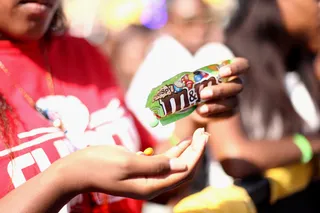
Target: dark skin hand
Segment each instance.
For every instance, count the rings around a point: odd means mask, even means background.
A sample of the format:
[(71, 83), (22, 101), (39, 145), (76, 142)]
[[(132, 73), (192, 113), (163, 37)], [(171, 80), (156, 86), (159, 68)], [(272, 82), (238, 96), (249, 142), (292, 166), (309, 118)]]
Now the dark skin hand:
[[(248, 59), (240, 58), (233, 59), (231, 64), (226, 66), (220, 70), (221, 77), (234, 78), (230, 82), (222, 84), (206, 87), (201, 92), (201, 99), (206, 101), (204, 104), (200, 105), (192, 115), (176, 122), (176, 128), (173, 134), (179, 139), (184, 139), (189, 137), (195, 129), (204, 127), (206, 128), (208, 123), (231, 116), (234, 112), (237, 106), (237, 95), (242, 91), (243, 87), (242, 82), (239, 77), (247, 71), (249, 67)], [(168, 202), (173, 205), (188, 194), (188, 187), (190, 186), (190, 182), (189, 182), (175, 190), (160, 196), (154, 202), (165, 204)], [(170, 143), (159, 143), (155, 152), (162, 152), (170, 148)]]
[(200, 94), (202, 100), (206, 101), (206, 103), (201, 105), (197, 109), (198, 114), (203, 117), (214, 117), (220, 113), (231, 111), (234, 109), (237, 104), (237, 95), (241, 92), (243, 88), (242, 81), (238, 77), (244, 74), (249, 69), (249, 64), (247, 60), (243, 58), (234, 58), (231, 64), (224, 67), (220, 69), (220, 76), (226, 78), (230, 78), (229, 82), (213, 86), (207, 87), (202, 90)]
[[(229, 82), (217, 85), (207, 87), (202, 90), (200, 94), (202, 100), (206, 101), (205, 103), (200, 105), (192, 115), (185, 118), (176, 122), (177, 127), (175, 130), (175, 135), (181, 139), (189, 137), (195, 129), (202, 127), (206, 127), (207, 124), (217, 119), (220, 119), (232, 115), (238, 104), (237, 95), (242, 91), (243, 87), (242, 81), (239, 77), (244, 74), (245, 74), (249, 67), (249, 61), (243, 58), (235, 58), (230, 65), (227, 65), (220, 70), (220, 77), (230, 78)], [(179, 127), (183, 126), (183, 128)]]
[[(202, 128), (207, 126), (205, 125), (213, 120), (224, 118), (223, 117), (232, 115), (237, 106), (237, 95), (242, 91), (243, 87), (242, 81), (240, 79), (241, 75), (245, 74), (249, 67), (249, 61), (243, 58), (235, 58), (230, 65), (226, 65), (225, 67), (220, 70), (220, 76), (225, 77), (234, 78), (230, 82), (222, 84), (207, 87), (202, 90), (200, 94), (202, 100), (206, 101), (205, 103), (200, 105), (197, 109), (192, 115), (180, 120), (176, 122), (176, 127), (174, 135), (181, 140), (190, 137), (197, 128)], [(160, 153), (165, 151), (169, 149), (171, 145), (165, 142), (163, 143), (159, 143), (156, 149), (156, 153)]]
[[(44, 172), (32, 178), (22, 185), (9, 193), (0, 200), (0, 206), (1, 212), (25, 212), (29, 213), (50, 212), (55, 212), (77, 194), (92, 191), (97, 192), (101, 192), (113, 195), (144, 199), (150, 199), (163, 192), (172, 189), (190, 179), (199, 160), (203, 152), (207, 139), (205, 136), (195, 136), (193, 140), (172, 148), (164, 155), (148, 157), (146, 156), (139, 156), (120, 147), (111, 146), (92, 147), (79, 151), (57, 161)], [(31, 2), (12, 0), (0, 0), (0, 39), (15, 42), (23, 43), (33, 41), (42, 42), (45, 34), (51, 32), (51, 25), (54, 17), (62, 6), (62, 1), (58, 0), (45, 1), (32, 1), (33, 6), (29, 4)], [(212, 115), (219, 112), (210, 106), (206, 115)], [(216, 94), (209, 94), (207, 105), (212, 104), (209, 100), (216, 99)], [(181, 162), (179, 164), (173, 159), (177, 159)], [(225, 110), (230, 110), (227, 106)], [(193, 135), (190, 132), (188, 136)]]
[(100, 192), (112, 195), (127, 197), (138, 199), (150, 199), (164, 192), (172, 189), (182, 184), (190, 179), (197, 164), (204, 150), (208, 137), (202, 130), (197, 130), (191, 140), (187, 140), (172, 148), (162, 155), (152, 156), (143, 156), (130, 152), (124, 148), (119, 146), (97, 146), (83, 149), (57, 161), (44, 172), (36, 176), (8, 194), (4, 197), (0, 199), (0, 208), (2, 212), (24, 212), (29, 213), (56, 212), (72, 198), (76, 195), (87, 192)]

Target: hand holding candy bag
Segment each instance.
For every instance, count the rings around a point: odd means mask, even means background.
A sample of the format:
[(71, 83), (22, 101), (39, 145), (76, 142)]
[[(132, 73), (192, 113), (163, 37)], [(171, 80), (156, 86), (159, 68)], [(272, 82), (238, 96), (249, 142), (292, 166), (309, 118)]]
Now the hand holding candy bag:
[(196, 109), (198, 104), (203, 103), (203, 102), (200, 98), (200, 91), (204, 88), (208, 86), (217, 85), (221, 83), (227, 82), (230, 78), (221, 78), (219, 75), (219, 69), (222, 67), (231, 63), (231, 60), (226, 60), (219, 64), (215, 64), (203, 67), (193, 72), (184, 72), (179, 74), (164, 82), (159, 86), (153, 89), (150, 93), (147, 100), (146, 107), (150, 109), (154, 115), (154, 121), (150, 125), (153, 127), (157, 126), (159, 122), (163, 125), (169, 124), (185, 117), (189, 115)]

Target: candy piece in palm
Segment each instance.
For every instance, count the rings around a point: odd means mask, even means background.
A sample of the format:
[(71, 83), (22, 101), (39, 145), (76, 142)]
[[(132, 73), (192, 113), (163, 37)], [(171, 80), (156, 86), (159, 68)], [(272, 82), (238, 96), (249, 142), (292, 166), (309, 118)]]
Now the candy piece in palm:
[(153, 148), (149, 147), (150, 148), (145, 149), (143, 153), (147, 156), (151, 156), (155, 153), (154, 152)]
[[(150, 127), (156, 127), (160, 123), (163, 125), (167, 125), (183, 118), (191, 114), (196, 108), (198, 104), (203, 102), (200, 98), (200, 91), (204, 88), (208, 86), (216, 85), (223, 82), (228, 80), (220, 78), (219, 73), (219, 68), (223, 65), (219, 64), (214, 64), (207, 66), (203, 67), (193, 72), (184, 72), (177, 75), (165, 81), (160, 85), (152, 90), (149, 95), (146, 105), (146, 108), (149, 108), (153, 113), (153, 119), (150, 123)], [(225, 65), (231, 62), (230, 60), (222, 62)]]

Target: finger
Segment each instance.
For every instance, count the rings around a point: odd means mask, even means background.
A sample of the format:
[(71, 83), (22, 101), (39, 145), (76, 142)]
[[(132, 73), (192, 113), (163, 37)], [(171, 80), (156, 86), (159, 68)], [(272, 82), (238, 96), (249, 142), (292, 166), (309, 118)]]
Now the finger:
[(147, 176), (156, 176), (168, 174), (171, 172), (178, 172), (185, 171), (187, 168), (186, 164), (175, 158), (171, 159), (165, 156), (142, 156), (144, 155), (138, 156), (136, 155), (131, 161), (129, 164), (128, 172), (128, 176), (130, 177)]
[(185, 140), (168, 150), (164, 155), (170, 158), (176, 158), (180, 156), (188, 147), (189, 145), (190, 147), (191, 141), (192, 140)]
[(207, 101), (208, 100), (213, 100), (222, 99), (237, 95), (238, 94), (243, 90), (243, 86), (242, 82), (240, 78), (236, 78), (229, 82), (211, 86), (206, 87), (200, 92), (200, 96), (201, 100)]
[(221, 77), (230, 77), (236, 75), (238, 76), (245, 73), (249, 68), (249, 63), (247, 59), (241, 58), (236, 58), (232, 60), (231, 64), (224, 66), (219, 69), (219, 73)]
[(191, 143), (187, 148), (180, 156), (178, 159), (182, 162), (183, 162), (187, 165), (187, 169), (183, 172), (177, 173), (172, 173), (167, 176), (164, 178), (154, 182), (155, 183), (151, 187), (152, 190), (156, 190), (165, 189), (176, 187), (188, 180), (188, 178), (192, 173), (199, 161), (204, 151), (209, 136), (208, 135), (204, 133), (204, 129), (197, 129), (194, 134)]
[[(194, 152), (196, 153), (194, 161), (193, 160), (192, 164), (195, 165), (199, 162), (198, 161), (202, 155), (209, 138), (209, 134), (204, 131), (204, 128), (200, 128), (202, 129), (197, 129), (194, 133), (191, 146)], [(186, 152), (182, 153), (185, 154)]]
[(179, 158), (180, 161), (186, 162), (186, 163), (188, 167), (188, 171), (189, 171), (193, 170), (195, 166), (199, 161), (204, 151), (206, 145), (208, 141), (209, 135), (208, 133), (204, 132), (204, 129), (202, 128), (196, 130), (193, 136), (191, 145), (183, 152)]
[[(170, 173), (163, 176), (156, 176), (155, 178), (147, 179), (143, 178), (137, 179), (127, 179), (126, 182), (132, 189), (132, 185), (136, 194), (143, 194), (142, 198), (149, 198), (176, 187), (187, 181), (191, 176), (203, 153), (205, 148), (205, 146), (208, 140), (208, 135), (205, 134), (203, 129), (199, 129), (195, 131), (193, 136), (192, 143), (180, 156), (178, 159), (179, 160), (187, 165), (185, 172), (174, 173)], [(148, 159), (155, 158), (153, 157), (149, 157)]]
[(168, 187), (177, 186), (188, 180), (188, 177), (190, 177), (204, 152), (206, 144), (207, 144), (209, 135), (205, 133), (203, 128), (201, 129), (197, 129), (194, 134), (193, 136), (191, 145), (182, 153), (178, 159), (182, 162), (185, 162), (187, 166), (187, 170), (184, 172), (172, 174), (167, 177), (160, 186), (163, 187)]
[(237, 107), (238, 103), (238, 99), (236, 97), (232, 97), (226, 99), (213, 102), (208, 102), (201, 105), (196, 108), (198, 109), (196, 109), (199, 114), (200, 115), (204, 117), (212, 116), (218, 114), (233, 110)]
[(200, 157), (208, 140), (208, 135), (204, 134), (204, 129), (199, 129), (195, 131), (192, 139), (191, 146), (186, 143), (181, 143), (181, 150), (184, 150), (180, 156), (181, 157), (171, 159), (165, 156), (136, 156), (131, 160), (129, 169), (131, 174), (135, 176), (156, 176), (169, 174), (173, 172), (182, 172), (187, 170), (190, 166), (191, 170), (199, 160)]

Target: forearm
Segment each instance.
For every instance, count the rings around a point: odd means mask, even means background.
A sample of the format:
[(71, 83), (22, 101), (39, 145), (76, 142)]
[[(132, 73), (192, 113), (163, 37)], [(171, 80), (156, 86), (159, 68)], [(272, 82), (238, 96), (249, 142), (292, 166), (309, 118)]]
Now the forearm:
[[(224, 120), (213, 125), (211, 123), (208, 131), (212, 133), (210, 139), (212, 140), (211, 149), (215, 156), (222, 164), (222, 165), (228, 174), (234, 177), (245, 177), (251, 175), (260, 173), (268, 169), (279, 167), (301, 162), (302, 153), (293, 141), (293, 136), (289, 136), (280, 140), (274, 141), (269, 141), (265, 140), (261, 141), (251, 141), (242, 134), (231, 128), (218, 128), (220, 122), (222, 126), (224, 126)], [(314, 154), (319, 154), (320, 150), (320, 137), (308, 137)]]
[[(240, 146), (236, 146), (238, 150), (232, 158), (238, 159), (242, 159), (251, 163), (256, 166), (259, 170), (263, 171), (272, 168), (288, 165), (301, 162), (301, 152), (298, 148), (293, 142), (292, 137), (288, 137), (278, 141), (244, 141)], [(320, 147), (320, 141), (314, 140), (310, 140), (311, 145), (314, 153), (319, 153)]]
[(62, 171), (58, 165), (53, 165), (44, 172), (36, 176), (28, 181), (24, 184), (12, 191), (0, 200), (0, 206), (1, 212), (24, 213), (30, 213), (53, 212), (58, 212), (74, 195), (68, 192), (64, 179), (60, 177)]

